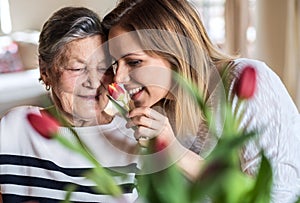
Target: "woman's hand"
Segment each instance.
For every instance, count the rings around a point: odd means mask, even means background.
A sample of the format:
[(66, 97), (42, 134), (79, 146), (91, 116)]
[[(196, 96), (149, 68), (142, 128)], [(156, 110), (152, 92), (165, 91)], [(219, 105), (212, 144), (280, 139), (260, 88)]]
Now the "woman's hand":
[(138, 107), (130, 111), (128, 116), (131, 120), (127, 123), (126, 127), (130, 128), (131, 127), (136, 126), (136, 129), (134, 135), (136, 139), (139, 143), (142, 146), (147, 147), (147, 140), (154, 138), (158, 139), (162, 141), (168, 145), (175, 139), (176, 139), (168, 118), (155, 110), (151, 108), (147, 107)]
[(138, 141), (141, 146), (147, 147), (148, 140), (155, 137), (168, 146), (168, 145), (172, 144), (171, 151), (172, 156), (174, 156), (177, 161), (177, 164), (184, 174), (191, 180), (196, 180), (203, 165), (203, 159), (197, 154), (189, 150), (182, 146), (175, 136), (171, 126), (168, 118), (157, 111), (151, 108), (147, 107), (139, 107), (134, 109), (130, 112), (128, 116), (131, 120), (127, 123), (126, 127), (130, 128), (131, 127), (136, 126), (137, 128), (134, 135)]

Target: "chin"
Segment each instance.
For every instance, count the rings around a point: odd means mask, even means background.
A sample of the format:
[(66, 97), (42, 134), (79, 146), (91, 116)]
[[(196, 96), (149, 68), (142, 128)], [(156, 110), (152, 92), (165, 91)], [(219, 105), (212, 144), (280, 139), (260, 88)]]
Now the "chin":
[(92, 111), (91, 108), (85, 109), (83, 109), (77, 110), (73, 112), (74, 114), (75, 115), (76, 115), (81, 118), (95, 118), (97, 114), (95, 113), (97, 112), (94, 108), (94, 106)]
[(144, 105), (139, 101), (134, 101), (134, 106), (137, 107), (142, 107)]
[(153, 105), (148, 104), (150, 103), (139, 101), (134, 101), (134, 106), (137, 107), (150, 107)]

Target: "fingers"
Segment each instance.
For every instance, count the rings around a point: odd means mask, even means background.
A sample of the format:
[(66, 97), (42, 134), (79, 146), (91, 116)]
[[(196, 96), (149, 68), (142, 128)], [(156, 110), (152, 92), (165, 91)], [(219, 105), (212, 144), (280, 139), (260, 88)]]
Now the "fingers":
[(164, 117), (160, 120), (155, 119), (146, 117), (147, 116), (140, 115), (142, 116), (138, 116), (131, 118), (131, 120), (127, 122), (126, 127), (129, 128), (133, 127), (134, 126), (142, 126), (155, 130), (163, 128), (167, 119)]
[(149, 143), (149, 140), (159, 136), (160, 137), (165, 139), (169, 141), (173, 140), (174, 137), (175, 139), (174, 133), (167, 117), (160, 113), (155, 110), (148, 107), (140, 107), (134, 109), (128, 114), (128, 118), (130, 118), (131, 119), (127, 122), (126, 127), (130, 128), (134, 128), (135, 132), (134, 131), (134, 136), (139, 143), (142, 147), (147, 147)]
[(166, 117), (161, 114), (150, 108), (144, 107), (140, 107), (142, 108), (137, 108), (131, 111), (129, 115), (130, 120), (126, 125), (127, 128), (131, 128), (135, 125), (135, 137), (136, 139), (140, 139), (140, 137), (146, 137), (149, 139), (151, 139), (160, 134), (164, 129), (168, 121), (167, 117)]
[(129, 112), (128, 118), (132, 118), (138, 116), (144, 115), (146, 117), (151, 118), (156, 120), (160, 120), (164, 116), (158, 112), (148, 107), (139, 107), (134, 109)]
[(135, 130), (134, 134), (134, 138), (135, 136), (136, 140), (138, 140), (142, 138), (145, 139), (151, 139), (159, 135), (158, 131), (142, 126), (137, 126), (139, 127)]
[(131, 128), (129, 127), (138, 126), (142, 126), (147, 127), (153, 129), (158, 129), (163, 127), (163, 125), (165, 125), (168, 119), (163, 115), (152, 109), (148, 107), (140, 107), (134, 109), (129, 113), (128, 118), (130, 118), (130, 121), (128, 122), (126, 127)]

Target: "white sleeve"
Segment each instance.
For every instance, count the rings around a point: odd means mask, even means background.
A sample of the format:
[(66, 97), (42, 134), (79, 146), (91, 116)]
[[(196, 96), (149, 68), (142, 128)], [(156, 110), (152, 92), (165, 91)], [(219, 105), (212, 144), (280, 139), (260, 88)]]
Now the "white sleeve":
[[(260, 161), (259, 153), (262, 148), (266, 156), (270, 161), (273, 171), (272, 203), (289, 203), (295, 202), (300, 190), (300, 160), (297, 155), (297, 150), (300, 146), (300, 116), (296, 107), (279, 77), (264, 63), (256, 60), (243, 59), (237, 62), (237, 66), (234, 71), (237, 79), (244, 66), (250, 63), (257, 71), (257, 88), (254, 97), (247, 101), (244, 106), (246, 111), (240, 126), (250, 130), (256, 129), (261, 130), (258, 137), (249, 141), (243, 149), (241, 155), (242, 169), (250, 174), (256, 174)], [(233, 85), (231, 86), (232, 103), (234, 108), (236, 107), (237, 96), (232, 93)], [(231, 84), (235, 84), (233, 79)]]

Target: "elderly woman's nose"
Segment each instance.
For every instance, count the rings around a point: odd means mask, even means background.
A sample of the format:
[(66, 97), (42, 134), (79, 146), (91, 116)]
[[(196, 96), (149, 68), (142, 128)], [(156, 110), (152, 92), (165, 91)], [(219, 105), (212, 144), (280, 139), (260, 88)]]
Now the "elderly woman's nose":
[(87, 73), (86, 80), (85, 78), (84, 84), (86, 87), (93, 88), (95, 89), (99, 87), (101, 83), (101, 74), (96, 70), (98, 69), (92, 69), (94, 70), (89, 70)]

